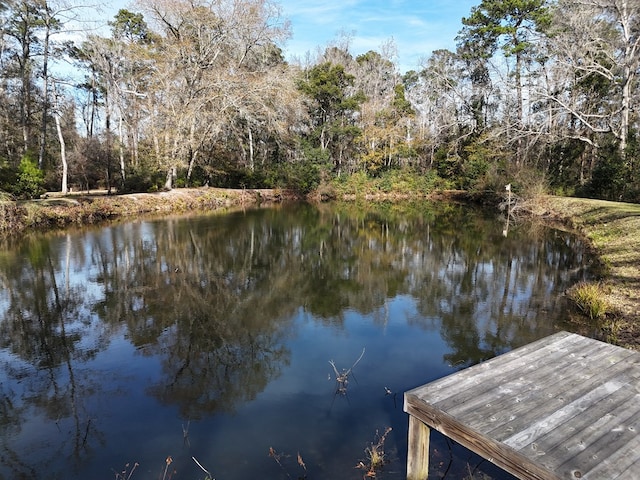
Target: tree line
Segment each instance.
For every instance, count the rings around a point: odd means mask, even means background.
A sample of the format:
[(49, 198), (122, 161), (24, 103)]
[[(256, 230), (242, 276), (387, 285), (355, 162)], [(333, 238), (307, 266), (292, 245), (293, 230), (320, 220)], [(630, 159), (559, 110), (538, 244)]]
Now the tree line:
[(399, 173), (433, 177), (444, 187), (483, 190), (502, 189), (506, 181), (521, 189), (549, 189), (556, 193), (640, 202), (638, 111), (640, 60), (640, 0), (483, 0), (464, 17), (454, 50), (427, 52), (417, 69), (400, 73), (392, 40), (365, 54), (352, 55), (348, 38), (340, 38), (297, 61), (285, 60), (283, 49), (291, 31), (278, 3), (271, 0), (138, 0), (133, 10), (122, 9), (108, 23), (107, 34), (88, 30), (71, 34), (84, 6), (64, 0), (10, 0), (0, 3), (0, 189), (21, 197), (40, 195), (41, 191), (102, 188), (120, 191), (150, 191), (184, 186), (281, 187), (307, 192), (351, 176), (378, 177)]

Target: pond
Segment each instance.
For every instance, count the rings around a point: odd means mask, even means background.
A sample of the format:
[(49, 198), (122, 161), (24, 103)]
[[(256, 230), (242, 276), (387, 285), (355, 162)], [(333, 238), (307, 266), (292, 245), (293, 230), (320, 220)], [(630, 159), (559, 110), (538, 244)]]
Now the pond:
[[(206, 469), (216, 480), (310, 478), (362, 479), (367, 473), (372, 449), (384, 454), (385, 463), (376, 478), (405, 479), (407, 416), (402, 410), (403, 392), (570, 326), (566, 322), (570, 307), (562, 292), (572, 284), (590, 275), (586, 243), (571, 233), (526, 223), (511, 225), (505, 237), (503, 221), (496, 213), (447, 203), (401, 205), (293, 205), (190, 217), (147, 220), (98, 228), (29, 237), (0, 253), (0, 478), (59, 478), (204, 479)], [(432, 478), (511, 478), (438, 434), (432, 439)]]

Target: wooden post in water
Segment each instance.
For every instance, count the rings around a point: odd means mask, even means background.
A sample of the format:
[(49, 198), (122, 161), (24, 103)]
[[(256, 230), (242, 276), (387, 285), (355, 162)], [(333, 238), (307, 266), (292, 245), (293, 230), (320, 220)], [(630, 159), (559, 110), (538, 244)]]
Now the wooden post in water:
[(407, 480), (424, 480), (428, 478), (429, 458), (430, 430), (428, 426), (419, 419), (409, 414), (408, 448), (407, 465)]
[(640, 398), (638, 387), (640, 376), (640, 353), (568, 332), (559, 332), (404, 393), (404, 411), (409, 414), (407, 476), (408, 480), (424, 480), (428, 474), (428, 449), (429, 429), (434, 429), (521, 480), (577, 480), (581, 478), (615, 480), (640, 479)]

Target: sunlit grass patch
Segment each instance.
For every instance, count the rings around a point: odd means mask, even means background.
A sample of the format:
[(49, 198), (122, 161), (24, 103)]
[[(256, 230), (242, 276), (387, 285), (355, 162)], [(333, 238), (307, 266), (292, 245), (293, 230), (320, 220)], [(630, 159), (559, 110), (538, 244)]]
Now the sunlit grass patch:
[(571, 289), (568, 293), (569, 297), (573, 300), (579, 309), (592, 320), (603, 320), (610, 309), (610, 307), (606, 299), (606, 290), (600, 283), (586, 282), (580, 282)]

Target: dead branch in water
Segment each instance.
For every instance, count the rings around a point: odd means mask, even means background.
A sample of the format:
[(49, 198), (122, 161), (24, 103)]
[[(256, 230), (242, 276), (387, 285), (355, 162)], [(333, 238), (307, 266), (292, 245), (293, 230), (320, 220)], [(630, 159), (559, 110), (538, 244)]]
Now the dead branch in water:
[(353, 365), (347, 370), (342, 370), (342, 372), (339, 372), (333, 360), (329, 361), (330, 365), (332, 366), (336, 376), (336, 393), (339, 393), (343, 395), (347, 394), (347, 388), (349, 377), (355, 367), (360, 361), (363, 357), (365, 352), (365, 348), (364, 347), (360, 355)]

